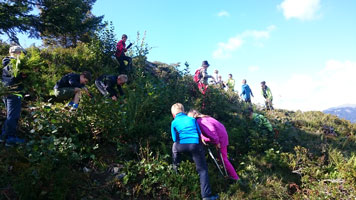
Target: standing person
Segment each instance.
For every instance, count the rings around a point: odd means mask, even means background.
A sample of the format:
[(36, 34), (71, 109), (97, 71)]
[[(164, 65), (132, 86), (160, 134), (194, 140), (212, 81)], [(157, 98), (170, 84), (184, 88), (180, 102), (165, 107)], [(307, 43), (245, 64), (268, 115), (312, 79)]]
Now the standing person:
[(265, 103), (267, 110), (274, 110), (273, 106), (272, 105), (273, 98), (272, 93), (269, 87), (267, 86), (265, 81), (263, 81), (261, 82), (262, 94), (265, 99)]
[(228, 78), (226, 85), (228, 86), (228, 91), (232, 91), (233, 93), (235, 86), (235, 81), (232, 77), (232, 74), (230, 74), (229, 73)]
[(5, 57), (2, 61), (3, 69), (2, 77), (2, 81), (3, 85), (9, 89), (10, 94), (3, 97), (3, 102), (4, 102), (7, 114), (6, 119), (2, 127), (2, 131), (0, 139), (1, 142), (5, 142), (6, 145), (9, 146), (17, 144), (21, 144), (25, 142), (24, 139), (18, 138), (17, 133), (17, 127), (21, 112), (21, 101), (23, 97), (21, 93), (23, 86), (21, 82), (25, 75), (21, 73), (18, 73), (20, 60), (19, 61), (19, 57), (24, 50), (24, 49), (19, 46), (12, 46), (9, 50), (10, 56)]
[(224, 82), (222, 81), (222, 77), (223, 76), (219, 75), (217, 81), (217, 85), (218, 85), (220, 89), (224, 89), (226, 86)]
[(200, 142), (200, 138), (201, 132), (197, 123), (195, 119), (187, 116), (184, 112), (184, 107), (181, 103), (177, 103), (171, 106), (171, 112), (174, 119), (171, 124), (171, 130), (173, 142), (172, 150), (173, 158), (173, 168), (177, 171), (180, 162), (179, 153), (189, 153), (192, 157), (195, 163), (197, 172), (199, 173), (200, 181), (201, 193), (203, 200), (214, 200), (219, 197), (211, 195), (211, 189), (209, 181), (207, 164), (205, 158), (204, 147)]
[(221, 152), (226, 169), (230, 177), (234, 180), (238, 180), (239, 178), (234, 168), (228, 159), (227, 154), (227, 146), (229, 145), (227, 132), (223, 124), (218, 121), (212, 117), (208, 116), (209, 115), (204, 115), (195, 110), (191, 110), (190, 112), (189, 110), (188, 116), (196, 118), (196, 119), (204, 137), (202, 137), (202, 141), (203, 140), (210, 143), (215, 145), (220, 152)]
[(215, 80), (215, 83), (217, 86), (219, 77), (218, 70), (214, 70), (214, 75), (213, 76)]
[[(123, 96), (124, 94), (122, 87), (126, 82), (127, 84), (128, 79), (127, 75), (123, 74), (119, 75), (103, 75), (99, 77), (99, 78), (95, 80), (95, 84), (97, 88), (102, 95), (111, 97), (112, 100), (117, 101), (118, 95), (118, 91), (120, 96)], [(116, 85), (117, 89), (116, 91), (115, 87)]]
[(207, 69), (209, 66), (209, 65), (208, 61), (203, 61), (202, 63), (202, 67), (196, 70), (194, 78), (194, 80), (198, 85), (199, 91), (203, 94), (205, 94), (207, 90), (208, 86), (208, 78), (213, 78), (215, 83), (215, 80), (213, 76), (209, 75), (208, 76)]
[[(126, 52), (127, 52), (126, 44), (127, 38), (128, 38), (126, 34), (123, 34), (122, 37), (122, 39), (117, 43), (115, 56), (119, 63), (120, 64), (119, 69), (119, 73), (124, 73), (127, 71), (126, 68), (130, 68), (132, 63), (132, 61), (131, 57), (126, 56), (125, 53)], [(127, 66), (125, 66), (124, 61), (124, 60), (128, 62)]]
[(247, 83), (246, 79), (243, 79), (242, 84), (243, 84), (242, 87), (242, 91), (240, 95), (241, 96), (243, 96), (244, 100), (246, 103), (250, 103), (251, 105), (251, 96), (254, 97), (252, 92), (248, 84)]
[(91, 76), (90, 72), (85, 71), (80, 74), (78, 74), (70, 73), (66, 75), (59, 80), (54, 87), (54, 92), (57, 99), (57, 100), (62, 101), (62, 100), (73, 99), (68, 103), (67, 107), (73, 107), (70, 109), (74, 110), (78, 108), (79, 102), (82, 92), (84, 92), (91, 96), (88, 90), (85, 86), (91, 80)]

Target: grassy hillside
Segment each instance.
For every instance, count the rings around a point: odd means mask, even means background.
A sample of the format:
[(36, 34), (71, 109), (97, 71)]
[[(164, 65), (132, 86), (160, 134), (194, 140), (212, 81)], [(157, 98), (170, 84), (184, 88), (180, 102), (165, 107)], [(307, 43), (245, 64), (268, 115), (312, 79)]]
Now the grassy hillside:
[[(200, 94), (189, 72), (188, 65), (184, 70), (162, 63), (156, 63), (157, 67), (149, 70), (145, 66), (146, 45), (137, 46), (131, 54), (135, 55), (133, 71), (129, 74), (130, 82), (124, 88), (126, 95), (117, 102), (109, 101), (101, 97), (93, 84), (88, 88), (95, 95), (92, 99), (84, 96), (77, 111), (72, 113), (62, 108), (66, 102), (54, 102), (49, 92), (59, 78), (69, 72), (91, 71), (95, 78), (104, 73), (117, 73), (116, 65), (107, 54), (103, 53), (101, 42), (89, 44), (83, 44), (73, 49), (52, 48), (42, 49), (34, 48), (28, 49), (29, 54), (23, 59), (21, 68), (29, 75), (25, 82), (25, 92), (31, 96), (25, 99), (18, 133), (27, 140), (26, 145), (10, 148), (0, 147), (0, 177), (1, 199), (200, 199), (199, 179), (193, 162), (188, 160), (182, 163), (179, 174), (174, 173), (171, 164), (171, 144), (170, 125), (172, 118), (170, 111), (171, 105), (177, 102), (183, 103), (186, 109), (195, 108), (221, 121), (228, 130), (230, 145), (228, 149), (229, 156), (242, 181), (235, 184), (222, 179), (212, 161), (208, 159), (209, 173), (214, 192), (219, 194), (222, 199), (356, 199), (356, 136), (356, 125), (332, 116), (318, 112), (295, 112), (284, 110), (278, 110), (270, 112), (258, 111), (268, 117), (280, 133), (277, 139), (262, 133), (246, 116), (247, 105), (241, 102), (238, 95), (211, 88), (205, 97)], [(323, 125), (335, 127), (336, 136), (323, 134)], [(3, 105), (1, 119), (5, 118)], [(201, 106), (204, 101), (206, 107)]]

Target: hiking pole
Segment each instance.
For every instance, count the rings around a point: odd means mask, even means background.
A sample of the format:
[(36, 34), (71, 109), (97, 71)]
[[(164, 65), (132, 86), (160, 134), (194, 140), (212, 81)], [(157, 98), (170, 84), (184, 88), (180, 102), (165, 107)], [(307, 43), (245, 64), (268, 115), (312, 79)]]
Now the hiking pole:
[(214, 162), (216, 165), (222, 176), (225, 177), (217, 161), (213, 155), (212, 150), (211, 152), (210, 148), (207, 147), (208, 149), (209, 154), (214, 161)]
[(223, 158), (221, 151), (219, 150), (221, 162), (223, 163), (224, 170), (227, 178), (228, 177), (229, 177), (227, 172), (225, 164)]

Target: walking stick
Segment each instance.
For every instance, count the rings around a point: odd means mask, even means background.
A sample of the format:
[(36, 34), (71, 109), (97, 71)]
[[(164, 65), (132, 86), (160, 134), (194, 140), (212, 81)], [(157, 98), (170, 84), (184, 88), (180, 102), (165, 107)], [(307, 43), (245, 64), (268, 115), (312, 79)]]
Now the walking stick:
[(208, 150), (209, 154), (214, 161), (214, 162), (216, 165), (222, 176), (225, 177), (217, 161), (213, 155), (212, 151), (211, 151), (209, 147)]
[(223, 158), (221, 151), (219, 150), (221, 162), (223, 163), (224, 170), (226, 175), (227, 178), (228, 176), (228, 175), (225, 164)]

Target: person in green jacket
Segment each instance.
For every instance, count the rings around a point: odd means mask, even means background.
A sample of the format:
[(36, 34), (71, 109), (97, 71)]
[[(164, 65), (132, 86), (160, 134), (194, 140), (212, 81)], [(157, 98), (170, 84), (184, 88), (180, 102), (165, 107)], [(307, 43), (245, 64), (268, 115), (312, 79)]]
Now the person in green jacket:
[(263, 81), (261, 82), (262, 94), (265, 99), (265, 103), (267, 110), (274, 110), (273, 106), (272, 105), (273, 98), (272, 93), (269, 87), (267, 86), (265, 81)]
[(235, 84), (235, 80), (232, 78), (232, 74), (227, 75), (229, 76), (229, 77), (226, 84), (228, 87), (228, 91), (234, 91)]
[(273, 127), (269, 120), (264, 116), (261, 114), (253, 112), (253, 110), (250, 106), (248, 109), (249, 118), (256, 124), (258, 128), (262, 130), (266, 130), (270, 133), (273, 133)]

